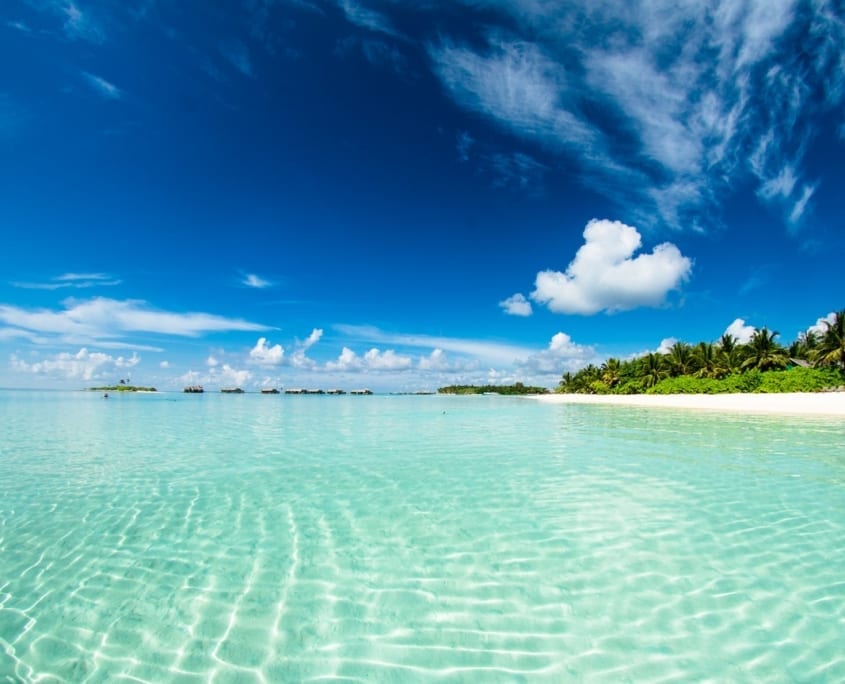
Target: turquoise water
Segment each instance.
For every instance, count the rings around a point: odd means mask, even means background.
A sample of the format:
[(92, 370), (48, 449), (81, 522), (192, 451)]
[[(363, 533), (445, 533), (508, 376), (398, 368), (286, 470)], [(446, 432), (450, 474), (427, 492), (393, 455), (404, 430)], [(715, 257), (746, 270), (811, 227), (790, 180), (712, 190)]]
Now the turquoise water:
[(844, 681), (845, 673), (845, 421), (834, 419), (752, 417), (596, 406), (548, 406), (528, 400), (491, 397), (302, 397), (247, 395), (111, 395), (0, 391), (0, 681), (296, 682), (301, 681), (607, 681)]

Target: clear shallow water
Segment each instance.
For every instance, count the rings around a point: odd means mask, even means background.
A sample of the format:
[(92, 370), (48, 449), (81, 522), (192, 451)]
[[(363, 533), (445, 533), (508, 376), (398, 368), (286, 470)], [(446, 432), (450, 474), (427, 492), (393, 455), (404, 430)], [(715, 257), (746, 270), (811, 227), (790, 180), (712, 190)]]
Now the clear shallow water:
[(175, 394), (114, 396), (106, 402), (94, 393), (0, 392), (0, 681), (308, 681), (844, 681), (845, 665), (845, 425), (843, 421), (735, 416), (597, 406), (546, 406), (528, 400), (482, 397), (309, 397)]

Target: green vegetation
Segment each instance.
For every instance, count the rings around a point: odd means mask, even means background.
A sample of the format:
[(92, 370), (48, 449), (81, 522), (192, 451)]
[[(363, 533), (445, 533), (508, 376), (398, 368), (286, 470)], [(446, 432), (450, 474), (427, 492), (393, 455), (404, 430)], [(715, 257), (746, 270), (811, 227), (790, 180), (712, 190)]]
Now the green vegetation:
[(526, 386), (519, 382), (512, 385), (487, 385), (483, 386), (467, 385), (454, 385), (442, 387), (437, 390), (439, 394), (459, 394), (463, 395), (474, 394), (526, 395), (527, 394), (541, 394), (548, 393), (548, 389), (542, 387)]
[(135, 386), (124, 384), (109, 386), (87, 388), (91, 391), (113, 392), (157, 392), (156, 388), (152, 387)]
[(563, 393), (624, 394), (648, 393), (657, 394), (694, 393), (703, 394), (749, 392), (767, 393), (790, 392), (815, 392), (845, 386), (845, 309), (835, 314), (832, 322), (825, 322), (823, 331), (802, 333), (788, 348), (777, 343), (778, 333), (764, 327), (755, 331), (750, 340), (743, 345), (727, 333), (716, 343), (701, 342), (694, 346), (683, 342), (677, 342), (665, 353), (650, 353), (630, 360), (608, 359), (599, 367), (592, 364), (574, 373), (566, 372), (556, 390)]

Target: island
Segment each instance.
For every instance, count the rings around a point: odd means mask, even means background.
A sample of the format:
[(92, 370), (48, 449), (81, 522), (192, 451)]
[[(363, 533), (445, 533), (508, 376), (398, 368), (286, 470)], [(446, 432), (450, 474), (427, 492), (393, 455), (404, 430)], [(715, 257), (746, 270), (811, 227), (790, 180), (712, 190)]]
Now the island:
[(437, 393), (442, 394), (479, 395), (487, 394), (510, 395), (546, 394), (549, 390), (547, 388), (534, 386), (527, 386), (520, 382), (509, 385), (485, 385), (481, 386), (471, 385), (452, 385), (438, 388)]
[(87, 391), (110, 392), (157, 392), (156, 387), (151, 387), (137, 386), (125, 384), (120, 384), (116, 385), (95, 387), (89, 387)]

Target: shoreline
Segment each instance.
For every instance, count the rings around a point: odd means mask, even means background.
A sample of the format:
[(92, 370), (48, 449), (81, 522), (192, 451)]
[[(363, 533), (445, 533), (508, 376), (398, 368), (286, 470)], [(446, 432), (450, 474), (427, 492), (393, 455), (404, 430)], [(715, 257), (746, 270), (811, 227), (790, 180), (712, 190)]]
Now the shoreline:
[(785, 393), (771, 394), (739, 393), (729, 394), (613, 395), (560, 394), (537, 395), (533, 398), (543, 403), (556, 404), (579, 404), (610, 405), (647, 408), (665, 408), (736, 413), (780, 415), (805, 415), (845, 417), (845, 392), (820, 392), (816, 393)]

